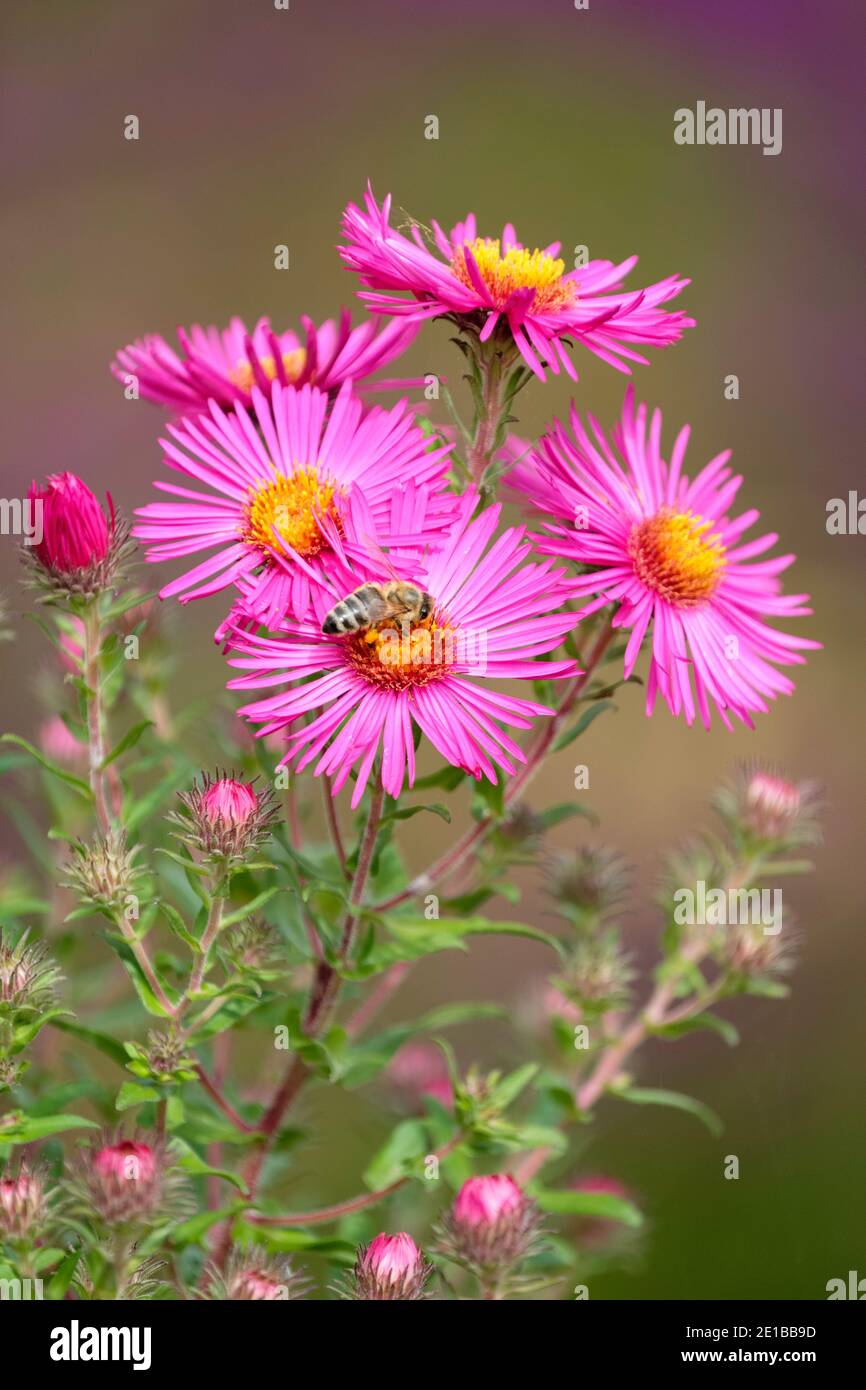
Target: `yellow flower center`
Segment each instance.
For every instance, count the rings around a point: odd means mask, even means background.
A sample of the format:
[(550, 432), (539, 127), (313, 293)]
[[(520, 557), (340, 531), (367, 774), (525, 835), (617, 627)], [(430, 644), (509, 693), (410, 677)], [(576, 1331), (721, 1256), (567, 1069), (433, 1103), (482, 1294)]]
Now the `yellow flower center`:
[(287, 553), (280, 544), (281, 539), (295, 552), (305, 557), (314, 556), (328, 545), (321, 531), (320, 520), (329, 517), (340, 527), (340, 519), (337, 502), (341, 492), (333, 481), (320, 479), (317, 466), (296, 469), (291, 475), (279, 475), (270, 482), (263, 482), (251, 492), (247, 506), (244, 539), (264, 549)]
[(689, 513), (679, 513), (664, 507), (655, 516), (635, 525), (629, 537), (628, 549), (637, 574), (646, 586), (677, 607), (694, 607), (709, 597), (716, 588), (725, 565), (724, 546), (717, 534), (708, 534), (711, 523)]
[(574, 282), (564, 280), (564, 261), (540, 250), (511, 247), (502, 256), (499, 239), (477, 238), (456, 250), (452, 258), (452, 270), (467, 288), (474, 288), (466, 263), (466, 248), (470, 251), (496, 308), (502, 309), (516, 291), (530, 288), (535, 291), (532, 309), (537, 313), (553, 311), (570, 306), (577, 300)]
[[(305, 369), (307, 353), (305, 349), (298, 348), (282, 354), (282, 364), (287, 382), (291, 384), (301, 377)], [(231, 380), (241, 390), (250, 391), (257, 381), (251, 363), (246, 359), (239, 359), (234, 369), (229, 374)], [(273, 356), (259, 357), (259, 364), (268, 381), (273, 381), (277, 376), (277, 363)]]
[(428, 684), (447, 675), (455, 661), (455, 634), (453, 629), (429, 619), (404, 631), (400, 624), (386, 623), (343, 638), (346, 653), (351, 664), (366, 680), (378, 686), (397, 691)]

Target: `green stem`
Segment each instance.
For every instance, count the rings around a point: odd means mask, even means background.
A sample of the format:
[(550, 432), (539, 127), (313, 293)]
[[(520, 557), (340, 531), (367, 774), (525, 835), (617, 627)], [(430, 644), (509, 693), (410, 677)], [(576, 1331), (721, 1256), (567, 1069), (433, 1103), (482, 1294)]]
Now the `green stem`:
[(223, 916), (224, 900), (222, 885), (218, 884), (215, 888), (211, 901), (207, 922), (199, 943), (200, 952), (191, 975), (186, 997), (184, 1004), (201, 989), (207, 971), (209, 952), (220, 931)]
[(98, 596), (90, 602), (83, 619), (84, 633), (83, 674), (87, 692), (86, 698), (89, 754), (89, 780), (99, 828), (103, 834), (108, 834), (112, 827), (106, 792), (105, 777), (102, 765), (105, 759), (104, 722), (100, 666), (99, 661), (101, 642), (101, 621)]

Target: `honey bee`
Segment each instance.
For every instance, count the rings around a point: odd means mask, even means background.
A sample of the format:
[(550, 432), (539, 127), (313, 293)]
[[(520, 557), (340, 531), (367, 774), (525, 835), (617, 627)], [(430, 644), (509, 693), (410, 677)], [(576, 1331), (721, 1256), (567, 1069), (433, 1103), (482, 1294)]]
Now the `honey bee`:
[(396, 579), (383, 584), (367, 582), (338, 602), (326, 615), (322, 625), (322, 632), (329, 635), (341, 635), (360, 632), (389, 620), (397, 621), (405, 628), (414, 623), (421, 623), (433, 612), (434, 602), (430, 594), (415, 585), (403, 580)]

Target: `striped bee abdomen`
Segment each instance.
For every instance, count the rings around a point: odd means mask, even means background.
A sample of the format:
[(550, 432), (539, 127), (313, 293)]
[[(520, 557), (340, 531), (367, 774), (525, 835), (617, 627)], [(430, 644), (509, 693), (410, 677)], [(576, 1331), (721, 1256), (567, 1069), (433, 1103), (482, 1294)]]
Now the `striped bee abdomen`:
[(323, 634), (334, 635), (356, 632), (369, 625), (374, 615), (383, 608), (381, 590), (376, 585), (364, 585), (336, 604), (325, 617), (322, 627)]

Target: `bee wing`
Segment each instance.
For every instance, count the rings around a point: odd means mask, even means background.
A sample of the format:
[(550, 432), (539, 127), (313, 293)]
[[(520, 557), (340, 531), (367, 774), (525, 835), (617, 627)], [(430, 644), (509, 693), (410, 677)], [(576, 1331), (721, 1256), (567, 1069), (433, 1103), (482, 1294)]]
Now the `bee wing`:
[(370, 557), (377, 564), (395, 581), (403, 581), (405, 577), (398, 573), (389, 557), (374, 538), (365, 533), (362, 538), (363, 544)]

